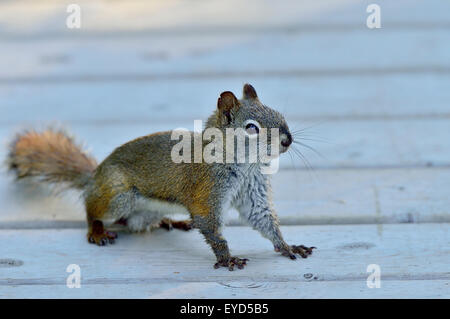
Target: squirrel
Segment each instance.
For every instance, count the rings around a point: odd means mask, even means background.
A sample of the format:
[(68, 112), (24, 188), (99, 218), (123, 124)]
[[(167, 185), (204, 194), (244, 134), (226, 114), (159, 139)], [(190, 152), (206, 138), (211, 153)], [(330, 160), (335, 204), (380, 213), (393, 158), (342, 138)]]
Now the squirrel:
[[(232, 256), (227, 243), (221, 232), (223, 212), (231, 207), (236, 208), (242, 218), (273, 243), (275, 251), (294, 260), (297, 254), (304, 258), (308, 257), (314, 248), (301, 245), (288, 245), (283, 238), (276, 213), (273, 207), (270, 180), (270, 176), (261, 172), (262, 163), (205, 163), (175, 163), (171, 158), (171, 151), (176, 142), (171, 137), (172, 131), (155, 133), (132, 140), (117, 148), (100, 164), (79, 146), (73, 139), (62, 130), (47, 129), (41, 132), (26, 131), (18, 135), (11, 145), (8, 158), (8, 166), (18, 179), (34, 178), (52, 184), (62, 184), (82, 191), (87, 217), (88, 232), (87, 236), (88, 242), (102, 246), (114, 243), (118, 234), (107, 230), (103, 223), (108, 220), (125, 225), (132, 231), (142, 231), (150, 227), (177, 228), (185, 230), (198, 229), (212, 249), (217, 260), (213, 268), (225, 267), (232, 271), (235, 266), (241, 270), (249, 260)], [(223, 132), (228, 128), (242, 128), (249, 134), (258, 134), (261, 128), (277, 128), (280, 133), (280, 153), (286, 152), (293, 141), (289, 128), (282, 114), (261, 103), (253, 86), (245, 84), (243, 88), (243, 97), (239, 100), (231, 91), (221, 92), (215, 112), (208, 118), (204, 129), (215, 128)], [(189, 213), (190, 219), (182, 221), (174, 221), (167, 217), (172, 213)], [(258, 147), (266, 147), (259, 142)]]

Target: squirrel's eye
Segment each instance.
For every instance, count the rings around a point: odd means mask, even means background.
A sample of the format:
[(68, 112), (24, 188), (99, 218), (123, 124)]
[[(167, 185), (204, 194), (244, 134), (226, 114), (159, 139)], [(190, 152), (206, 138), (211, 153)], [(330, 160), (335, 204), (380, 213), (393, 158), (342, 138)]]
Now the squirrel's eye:
[(257, 134), (259, 133), (259, 129), (255, 124), (251, 123), (247, 124), (245, 129), (248, 134), (251, 135)]

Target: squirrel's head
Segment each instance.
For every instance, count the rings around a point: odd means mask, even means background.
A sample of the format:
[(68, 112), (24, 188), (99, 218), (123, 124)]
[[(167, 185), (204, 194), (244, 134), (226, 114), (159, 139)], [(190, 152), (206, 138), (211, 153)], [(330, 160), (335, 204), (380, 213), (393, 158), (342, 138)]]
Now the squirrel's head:
[(239, 100), (232, 92), (228, 91), (221, 93), (217, 103), (217, 110), (208, 121), (207, 127), (217, 127), (221, 129), (232, 128), (242, 128), (248, 136), (250, 138), (258, 137), (258, 143), (261, 148), (261, 140), (258, 135), (264, 130), (267, 134), (267, 144), (270, 149), (272, 133), (272, 129), (277, 129), (279, 138), (279, 152), (282, 153), (286, 152), (293, 141), (289, 128), (282, 114), (267, 106), (261, 103), (253, 86), (249, 84), (245, 84), (243, 88), (243, 97)]

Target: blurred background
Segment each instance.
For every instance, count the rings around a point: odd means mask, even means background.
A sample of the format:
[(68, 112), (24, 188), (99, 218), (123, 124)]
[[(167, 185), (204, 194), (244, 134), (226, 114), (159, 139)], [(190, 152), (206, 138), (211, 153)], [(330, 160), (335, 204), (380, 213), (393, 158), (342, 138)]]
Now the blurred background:
[[(304, 158), (294, 153), (283, 156), (281, 170), (274, 178), (275, 204), (283, 224), (377, 224), (390, 223), (449, 222), (450, 140), (450, 2), (409, 0), (384, 1), (328, 0), (305, 1), (127, 0), (39, 0), (2, 0), (0, 7), (0, 158), (6, 158), (8, 142), (22, 128), (42, 128), (49, 124), (63, 125), (87, 146), (100, 162), (117, 146), (141, 135), (181, 127), (192, 129), (194, 119), (206, 119), (216, 107), (217, 98), (222, 91), (230, 90), (240, 97), (243, 84), (249, 82), (255, 87), (262, 102), (282, 112), (293, 130), (304, 129), (303, 142), (316, 150), (321, 156), (307, 147), (297, 147)], [(34, 196), (37, 190), (21, 191), (2, 170), (0, 177), (0, 228), (59, 227), (84, 227), (84, 212), (76, 194), (60, 198)], [(367, 6), (375, 2), (381, 7), (381, 29), (369, 29), (366, 24)], [(67, 28), (68, 4), (77, 3), (81, 9), (81, 28)], [(228, 224), (240, 224), (235, 214), (229, 214)]]

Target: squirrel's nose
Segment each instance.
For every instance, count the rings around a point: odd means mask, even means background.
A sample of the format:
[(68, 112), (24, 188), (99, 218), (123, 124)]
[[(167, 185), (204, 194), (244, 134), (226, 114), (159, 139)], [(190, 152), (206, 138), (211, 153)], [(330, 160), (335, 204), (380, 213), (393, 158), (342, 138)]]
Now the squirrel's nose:
[(291, 145), (292, 143), (292, 137), (290, 133), (285, 133), (287, 134), (282, 134), (281, 144), (283, 147), (287, 147)]

